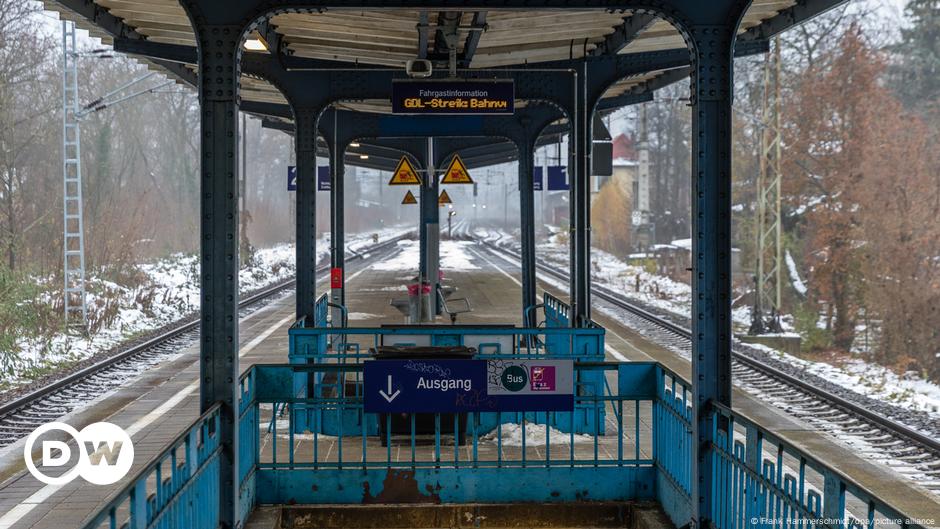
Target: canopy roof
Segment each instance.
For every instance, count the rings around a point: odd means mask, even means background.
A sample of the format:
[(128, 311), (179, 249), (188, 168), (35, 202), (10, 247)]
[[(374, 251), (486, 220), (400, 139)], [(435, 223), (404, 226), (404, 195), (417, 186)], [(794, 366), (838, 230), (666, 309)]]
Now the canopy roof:
[[(274, 15), (261, 31), (250, 36), (264, 43), (279, 40), (280, 52), (297, 57), (344, 62), (350, 65), (403, 68), (408, 59), (425, 58), (435, 63), (435, 68), (447, 68), (448, 50), (446, 35), (451, 34), (460, 68), (482, 69), (520, 66), (538, 62), (571, 60), (599, 54), (624, 54), (685, 48), (685, 44), (678, 30), (665, 20), (632, 11), (549, 9), (470, 11), (403, 9), (372, 10), (331, 8), (315, 13), (291, 13)], [(197, 45), (189, 19), (177, 0), (44, 0), (46, 9), (56, 11), (108, 45), (115, 37), (190, 47)], [(836, 5), (845, 0), (754, 0), (742, 22), (739, 38), (755, 40), (767, 38)], [(688, 67), (665, 70), (655, 70), (623, 79), (608, 89), (605, 98), (641, 91), (649, 91), (688, 78)], [(288, 103), (275, 87), (263, 80), (242, 75), (240, 96), (243, 102), (284, 104)], [(196, 80), (196, 66), (188, 62), (143, 58), (153, 68), (192, 85)], [(346, 109), (383, 113), (391, 111), (388, 100), (368, 100), (345, 104)]]

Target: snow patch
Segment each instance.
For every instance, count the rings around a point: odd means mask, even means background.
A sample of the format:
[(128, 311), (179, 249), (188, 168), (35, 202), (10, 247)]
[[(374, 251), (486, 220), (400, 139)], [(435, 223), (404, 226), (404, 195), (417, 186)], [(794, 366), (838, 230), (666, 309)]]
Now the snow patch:
[[(198, 256), (178, 253), (152, 262), (137, 265), (137, 269), (144, 277), (139, 286), (130, 287), (107, 281), (90, 273), (86, 281), (88, 306), (99, 313), (116, 306), (116, 313), (92, 336), (58, 334), (49, 340), (19, 338), (16, 342), (16, 348), (7, 363), (0, 356), (0, 365), (9, 370), (9, 376), (4, 372), (5, 379), (15, 386), (29, 381), (36, 369), (80, 361), (116, 346), (132, 337), (175, 322), (198, 311), (200, 301)], [(285, 244), (257, 250), (251, 260), (239, 273), (240, 292), (245, 293), (285, 280), (294, 275), (295, 251), (293, 244)], [(347, 236), (347, 248), (366, 247), (373, 244), (373, 236), (377, 235), (380, 242), (396, 237), (411, 228), (393, 227), (378, 231)], [(330, 234), (323, 234), (316, 243), (318, 262), (329, 256)], [(55, 295), (49, 291), (44, 297), (45, 303), (54, 303)]]
[(785, 252), (785, 260), (793, 288), (802, 296), (806, 296), (808, 289), (800, 276), (795, 262), (789, 249)]
[[(525, 431), (526, 446), (545, 446), (547, 438), (551, 444), (571, 444), (571, 433), (563, 432), (553, 427), (547, 427), (543, 424), (525, 424)], [(522, 425), (514, 423), (503, 423), (501, 427), (501, 446), (522, 447)], [(494, 430), (480, 437), (480, 442), (498, 444), (499, 430)], [(593, 443), (594, 439), (592, 435), (574, 434), (574, 444)], [(548, 435), (545, 434), (548, 429)]]

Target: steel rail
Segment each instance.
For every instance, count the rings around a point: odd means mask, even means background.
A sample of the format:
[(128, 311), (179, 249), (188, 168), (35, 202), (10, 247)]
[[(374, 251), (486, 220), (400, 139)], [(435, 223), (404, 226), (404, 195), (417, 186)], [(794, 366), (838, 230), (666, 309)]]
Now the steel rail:
[[(46, 398), (56, 392), (130, 360), (167, 341), (198, 328), (200, 322), (198, 318), (176, 326), (131, 347), (124, 351), (69, 374), (53, 382), (0, 405), (0, 419), (6, 418), (42, 399)], [(296, 282), (293, 277), (276, 284), (263, 288), (240, 300), (239, 310), (249, 307), (293, 286)], [(347, 261), (362, 260), (364, 255), (387, 248), (413, 235), (410, 232), (356, 251)], [(329, 271), (329, 263), (316, 268), (318, 273)]]
[[(905, 438), (940, 455), (940, 440), (872, 411), (860, 405), (812, 384), (741, 352), (732, 350), (733, 359), (772, 378), (779, 380), (803, 392), (825, 401), (832, 406), (841, 409), (845, 412), (859, 416), (876, 426), (897, 436)], [(609, 289), (594, 285), (591, 292), (599, 298), (644, 320), (690, 341), (693, 335), (690, 330), (642, 308)], [(567, 282), (568, 274), (559, 271), (537, 260), (536, 267), (541, 272)], [(486, 241), (477, 240), (493, 251), (509, 255), (516, 259), (522, 259), (518, 253)]]

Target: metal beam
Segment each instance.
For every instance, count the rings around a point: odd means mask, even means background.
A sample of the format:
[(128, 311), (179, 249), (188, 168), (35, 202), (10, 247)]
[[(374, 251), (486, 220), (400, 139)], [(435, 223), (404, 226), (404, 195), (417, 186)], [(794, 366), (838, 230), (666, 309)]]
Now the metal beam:
[(601, 55), (614, 55), (631, 43), (644, 31), (658, 19), (656, 15), (648, 13), (637, 13), (627, 18), (610, 34), (605, 39), (600, 45), (588, 54), (594, 56)]
[(692, 73), (691, 67), (683, 67), (666, 71), (654, 78), (647, 81), (642, 85), (632, 88), (623, 94), (625, 96), (630, 95), (651, 94), (658, 89), (683, 80), (689, 80)]
[(242, 100), (239, 105), (241, 111), (258, 115), (294, 120), (294, 114), (289, 105), (276, 103), (253, 101), (248, 101)]
[(486, 21), (487, 11), (479, 11), (474, 14), (471, 27), (480, 29), (471, 29), (465, 41), (463, 51), (459, 63), (461, 67), (468, 68), (471, 66), (472, 60), (475, 54), (481, 38), (487, 26)]
[[(119, 38), (131, 40), (144, 41), (147, 37), (139, 33), (133, 28), (124, 23), (122, 19), (113, 15), (107, 10), (102, 8), (94, 2), (86, 0), (56, 0), (55, 3), (72, 13), (78, 18), (96, 27), (115, 40)], [(157, 65), (165, 69), (169, 76), (195, 87), (195, 74), (183, 65), (165, 61), (152, 61)]]
[(654, 99), (653, 90), (644, 90), (639, 93), (628, 92), (614, 97), (602, 99), (598, 104), (595, 110), (598, 112), (613, 110), (623, 107), (645, 102), (649, 102)]
[(791, 28), (847, 2), (847, 0), (799, 0), (796, 4), (782, 11), (775, 16), (747, 30), (737, 37), (738, 43), (756, 40), (767, 40), (787, 29)]
[(418, 52), (417, 59), (425, 59), (428, 53), (429, 31), (429, 18), (427, 10), (421, 10), (419, 17), (419, 23), (417, 27), (418, 31)]
[(198, 52), (195, 46), (165, 43), (143, 40), (139, 38), (115, 37), (113, 41), (113, 47), (116, 51), (146, 58), (160, 59), (165, 61), (195, 65), (198, 60)]
[(458, 29), (462, 16), (462, 12), (458, 11), (442, 11), (438, 13), (437, 28), (435, 35), (434, 52), (434, 58), (443, 60), (448, 57), (450, 42), (456, 47), (456, 37), (458, 33)]

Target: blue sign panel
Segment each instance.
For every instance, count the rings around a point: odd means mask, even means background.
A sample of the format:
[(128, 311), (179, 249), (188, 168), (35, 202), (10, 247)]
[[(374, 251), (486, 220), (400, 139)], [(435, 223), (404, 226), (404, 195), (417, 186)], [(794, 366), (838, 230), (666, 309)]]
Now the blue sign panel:
[(296, 166), (288, 166), (287, 179), (287, 191), (296, 191), (297, 187), (297, 179)]
[(533, 191), (543, 191), (543, 172), (542, 167), (534, 167), (533, 174)]
[(547, 178), (548, 190), (552, 191), (555, 190), (569, 190), (569, 185), (566, 173), (566, 166), (548, 166)]
[(450, 114), (512, 114), (514, 110), (514, 85), (512, 81), (503, 80), (497, 81), (432, 81), (394, 80), (392, 84), (391, 97), (393, 114), (433, 114), (437, 115)]
[(503, 411), (571, 411), (573, 407), (573, 362), (562, 360), (373, 360), (364, 363), (364, 408), (367, 413), (449, 413)]
[(331, 191), (331, 181), (330, 170), (329, 166), (321, 166), (317, 168), (317, 175), (318, 191)]
[[(321, 166), (317, 168), (317, 187), (318, 191), (331, 191), (331, 179), (329, 166)], [(287, 191), (297, 191), (297, 177), (296, 166), (288, 166), (288, 180)]]

